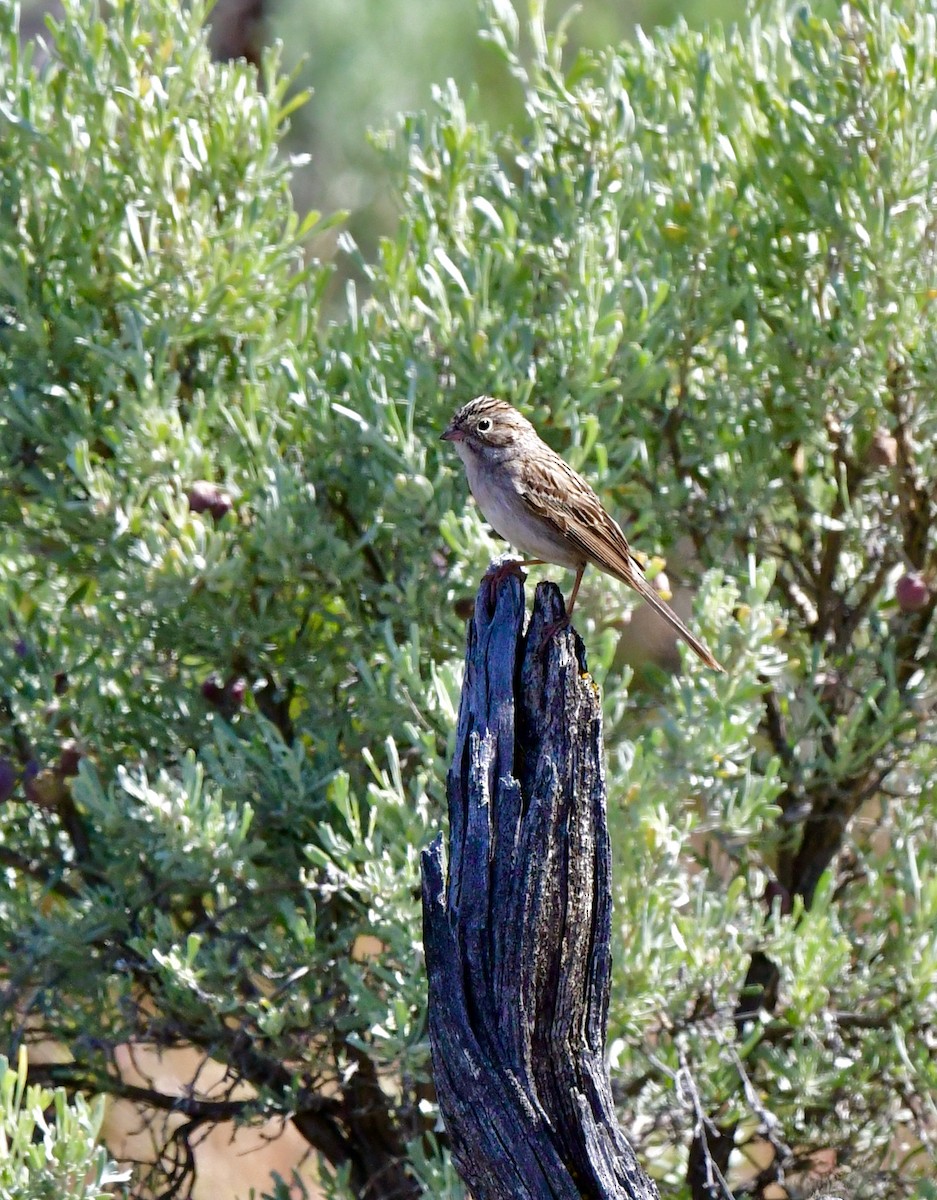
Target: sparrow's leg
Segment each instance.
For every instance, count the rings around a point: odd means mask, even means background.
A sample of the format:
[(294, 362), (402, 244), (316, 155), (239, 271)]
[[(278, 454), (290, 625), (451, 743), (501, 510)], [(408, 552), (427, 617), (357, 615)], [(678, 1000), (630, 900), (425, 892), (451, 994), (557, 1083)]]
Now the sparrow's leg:
[(545, 626), (540, 647), (541, 652), (554, 636), (569, 626), (574, 607), (585, 569), (588, 564), (583, 563), (578, 569), (569, 601), (566, 607), (566, 613), (562, 618)]

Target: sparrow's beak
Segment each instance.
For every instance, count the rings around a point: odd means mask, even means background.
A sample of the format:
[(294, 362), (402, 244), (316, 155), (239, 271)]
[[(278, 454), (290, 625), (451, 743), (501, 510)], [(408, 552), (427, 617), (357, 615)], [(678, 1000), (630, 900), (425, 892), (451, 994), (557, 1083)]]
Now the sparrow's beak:
[(463, 431), (450, 424), (442, 434), (440, 440), (455, 442), (464, 440), (465, 435)]

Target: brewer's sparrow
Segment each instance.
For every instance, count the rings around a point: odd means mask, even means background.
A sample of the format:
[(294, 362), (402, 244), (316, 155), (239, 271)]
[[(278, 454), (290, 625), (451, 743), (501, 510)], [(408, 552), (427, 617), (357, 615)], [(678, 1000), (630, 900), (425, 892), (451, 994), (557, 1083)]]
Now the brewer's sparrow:
[(635, 588), (709, 667), (722, 672), (721, 665), (648, 583), (619, 525), (612, 519), (589, 484), (541, 440), (531, 423), (505, 401), (483, 395), (456, 411), (441, 439), (453, 442), (466, 470), (469, 487), (484, 516), (503, 538), (529, 558), (521, 566), (553, 563), (577, 571), (566, 616), (571, 616), (585, 568), (590, 563)]

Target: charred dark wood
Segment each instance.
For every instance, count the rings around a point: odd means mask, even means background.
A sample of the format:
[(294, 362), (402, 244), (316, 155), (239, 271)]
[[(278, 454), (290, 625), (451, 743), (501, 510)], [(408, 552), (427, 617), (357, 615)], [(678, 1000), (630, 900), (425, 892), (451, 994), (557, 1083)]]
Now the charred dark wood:
[(547, 638), (545, 634), (565, 614), (559, 591), (550, 583), (538, 586), (529, 630), (524, 636), (524, 597), (520, 578), (512, 575), (498, 583), (492, 612), (488, 582), (482, 584), (469, 634), (455, 754), (448, 778), (449, 852), (446, 877), (441, 835), (423, 855), (424, 938), (429, 978), (429, 1027), (437, 1095), (458, 1168), (475, 1200), (580, 1200), (656, 1200), (658, 1193), (618, 1126), (612, 1102), (605, 1052), (610, 961), (611, 899), (600, 696), (586, 669), (583, 643), (571, 628)]

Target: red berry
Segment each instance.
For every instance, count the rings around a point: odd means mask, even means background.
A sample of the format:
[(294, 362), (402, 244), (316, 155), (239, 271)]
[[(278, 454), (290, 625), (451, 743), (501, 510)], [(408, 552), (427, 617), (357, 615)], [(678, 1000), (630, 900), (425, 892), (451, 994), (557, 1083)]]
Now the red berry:
[(917, 572), (908, 572), (899, 579), (896, 588), (896, 596), (901, 610), (907, 613), (920, 611), (926, 607), (930, 601), (930, 590), (922, 575)]
[(219, 520), (232, 510), (233, 504), (232, 497), (215, 483), (204, 481), (197, 481), (190, 486), (186, 494), (191, 511), (198, 513), (208, 512), (215, 520)]
[(878, 428), (875, 432), (868, 454), (870, 464), (876, 467), (882, 467), (893, 468), (897, 462), (897, 440), (885, 428)]
[(78, 774), (78, 765), (84, 754), (80, 745), (75, 739), (68, 739), (61, 744), (59, 761), (57, 767), (58, 773), (64, 778), (69, 778)]
[(242, 677), (236, 677), (228, 682), (226, 689), (227, 697), (230, 708), (235, 710), (240, 708), (246, 695), (248, 687), (246, 679)]

